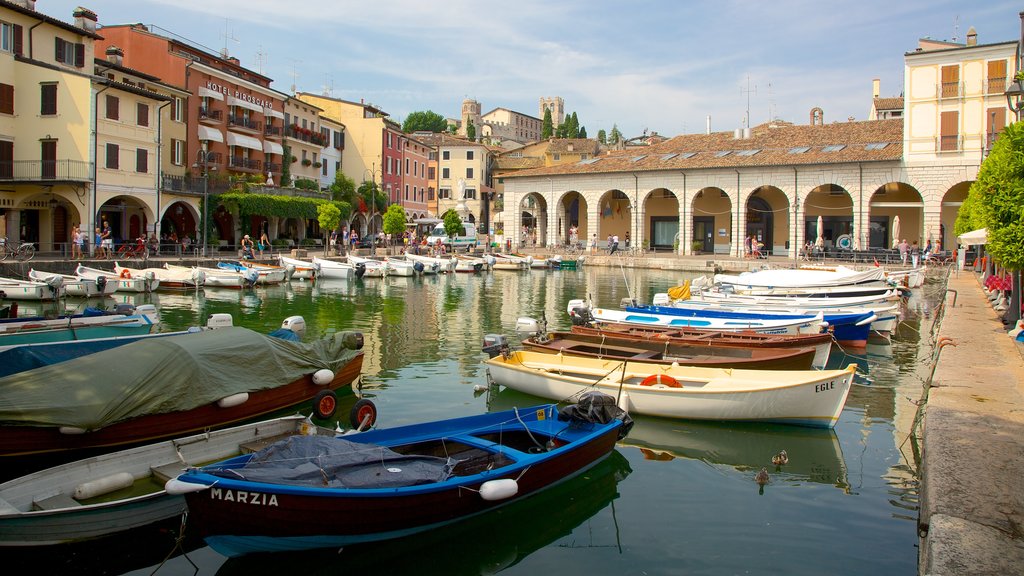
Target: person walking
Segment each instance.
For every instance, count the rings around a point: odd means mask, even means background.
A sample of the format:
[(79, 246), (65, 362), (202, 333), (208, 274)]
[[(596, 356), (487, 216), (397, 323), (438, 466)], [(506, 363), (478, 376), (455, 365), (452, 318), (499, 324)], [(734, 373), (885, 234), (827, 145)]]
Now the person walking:
[(628, 230), (625, 232), (624, 239), (624, 248), (628, 250), (630, 246), (630, 233)]
[(609, 256), (613, 255), (617, 251), (619, 243), (619, 239), (618, 235), (612, 235), (611, 238)]
[(71, 258), (74, 260), (79, 260), (83, 258), (84, 235), (77, 224), (72, 228), (72, 254)]
[(592, 255), (596, 255), (597, 251), (597, 237), (596, 233), (593, 233), (590, 242), (590, 251)]
[(916, 240), (912, 244), (910, 248), (910, 253), (912, 264), (912, 268), (917, 268), (919, 263), (920, 257), (920, 249)]
[(909, 254), (910, 248), (905, 238), (898, 244), (898, 248), (901, 260), (902, 265), (906, 266)]
[(109, 222), (105, 221), (104, 220), (102, 233), (101, 233), (104, 257), (106, 259), (113, 258), (113, 240), (112, 233)]

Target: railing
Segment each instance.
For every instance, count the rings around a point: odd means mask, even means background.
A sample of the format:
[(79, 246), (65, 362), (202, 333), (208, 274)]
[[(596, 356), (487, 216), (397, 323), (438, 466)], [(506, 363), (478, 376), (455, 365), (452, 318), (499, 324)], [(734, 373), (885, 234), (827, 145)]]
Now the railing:
[(262, 165), (262, 161), (257, 159), (252, 159), (233, 156), (229, 158), (229, 167), (234, 168), (257, 170), (261, 170)]
[(211, 120), (219, 122), (223, 119), (223, 111), (219, 110), (213, 110), (203, 107), (199, 107), (199, 120)]
[(943, 135), (939, 137), (939, 151), (957, 151), (961, 149), (961, 139), (959, 135)]
[(228, 123), (231, 125), (240, 127), (256, 131), (260, 131), (262, 127), (262, 123), (239, 115), (228, 115)]
[(300, 128), (297, 125), (293, 124), (288, 126), (285, 132), (285, 136), (295, 139), (323, 146), (325, 141), (324, 137), (321, 133), (315, 132)]
[(86, 161), (68, 160), (19, 160), (15, 161), (0, 161), (0, 181), (90, 181), (92, 177), (92, 163)]
[(282, 166), (280, 163), (268, 162), (265, 165), (266, 170), (269, 172), (281, 172)]
[(1007, 88), (1007, 79), (1004, 75), (1003, 77), (990, 77), (987, 81), (987, 94), (1003, 94)]
[(961, 83), (957, 81), (955, 82), (942, 82), (940, 86), (940, 98), (960, 97), (961, 91)]
[(201, 176), (193, 176), (189, 175), (181, 176), (163, 174), (161, 182), (161, 191), (166, 192), (188, 195), (201, 195), (207, 192), (212, 193), (220, 193), (230, 189), (230, 183), (222, 180), (211, 179), (209, 183), (209, 188), (204, 188), (204, 178)]
[(277, 126), (266, 125), (264, 128), (264, 135), (272, 137), (280, 137), (282, 132), (281, 127)]

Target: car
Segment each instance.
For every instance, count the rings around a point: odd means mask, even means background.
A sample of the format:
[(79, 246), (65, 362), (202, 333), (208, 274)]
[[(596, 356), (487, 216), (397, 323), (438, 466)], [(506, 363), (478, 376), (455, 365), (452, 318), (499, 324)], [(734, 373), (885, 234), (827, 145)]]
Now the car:
[(357, 246), (359, 248), (369, 248), (374, 244), (378, 247), (384, 247), (385, 243), (382, 237), (376, 237), (376, 241), (374, 242), (374, 235), (370, 234), (366, 234), (359, 239)]

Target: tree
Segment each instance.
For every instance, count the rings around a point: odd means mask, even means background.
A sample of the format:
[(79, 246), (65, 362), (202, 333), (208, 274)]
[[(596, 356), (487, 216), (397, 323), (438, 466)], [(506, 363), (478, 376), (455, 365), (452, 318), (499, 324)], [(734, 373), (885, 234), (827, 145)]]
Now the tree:
[(280, 187), (289, 187), (291, 183), (290, 167), (291, 163), (291, 148), (286, 144), (282, 146), (282, 165), (280, 181)]
[(584, 139), (588, 138), (587, 133), (585, 127), (581, 127), (579, 131), (578, 137), (582, 139)]
[(622, 139), (622, 135), (618, 128), (617, 129), (617, 124), (613, 124), (612, 130), (608, 139), (608, 144), (616, 144), (620, 143)]
[[(981, 165), (976, 181), (972, 184), (966, 204), (971, 203), (971, 224), (983, 224), (987, 229), (987, 250), (994, 261), (1011, 270), (1018, 271), (1024, 269), (1024, 216), (1024, 161), (1024, 124), (1018, 122), (1006, 127), (995, 143), (991, 152)], [(975, 219), (974, 211), (980, 212), (981, 218)]]
[(467, 138), (471, 141), (476, 142), (476, 128), (472, 120), (467, 120), (466, 133)]
[(544, 116), (542, 126), (542, 130), (541, 139), (546, 140), (550, 139), (554, 132), (552, 115), (550, 108), (545, 108)]
[(448, 131), (448, 124), (446, 119), (438, 113), (428, 110), (411, 112), (405, 119), (402, 126), (403, 132), (408, 133), (419, 131), (427, 131), (437, 133)]
[(354, 180), (346, 176), (341, 170), (336, 172), (334, 182), (327, 188), (331, 195), (331, 199), (337, 201), (345, 201), (352, 203), (355, 199), (356, 189)]
[(463, 234), (464, 234), (465, 230), (460, 217), (454, 210), (450, 209), (444, 213), (443, 218), (444, 227), (446, 235), (450, 238)]
[(568, 119), (567, 123), (568, 127), (566, 133), (567, 133), (566, 138), (579, 138), (579, 123), (577, 115), (575, 110)]
[[(391, 204), (388, 208), (383, 218), (383, 232), (391, 236), (393, 242), (400, 239), (405, 229), (406, 220), (404, 208), (397, 204)], [(390, 243), (388, 249), (390, 252)]]
[(600, 143), (603, 144), (607, 144), (607, 135), (605, 130), (604, 129), (600, 129), (597, 134), (597, 138)]
[(318, 221), (320, 228), (324, 233), (325, 256), (331, 248), (329, 241), (329, 237), (330, 231), (337, 229), (341, 219), (342, 213), (338, 206), (332, 202), (322, 202), (317, 207), (317, 211)]

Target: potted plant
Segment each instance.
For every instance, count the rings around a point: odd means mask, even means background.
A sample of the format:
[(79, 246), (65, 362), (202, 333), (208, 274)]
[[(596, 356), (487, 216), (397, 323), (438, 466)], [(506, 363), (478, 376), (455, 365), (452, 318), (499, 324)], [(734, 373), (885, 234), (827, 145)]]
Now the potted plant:
[(694, 240), (691, 244), (691, 249), (694, 254), (699, 253), (703, 250), (704, 245), (703, 241), (699, 240)]
[(312, 165), (315, 168), (320, 168), (322, 165), (323, 164), (319, 161), (315, 161), (317, 162), (313, 162)]
[(308, 167), (312, 164), (311, 160), (308, 159), (308, 158), (302, 160), (302, 165), (306, 167)]

